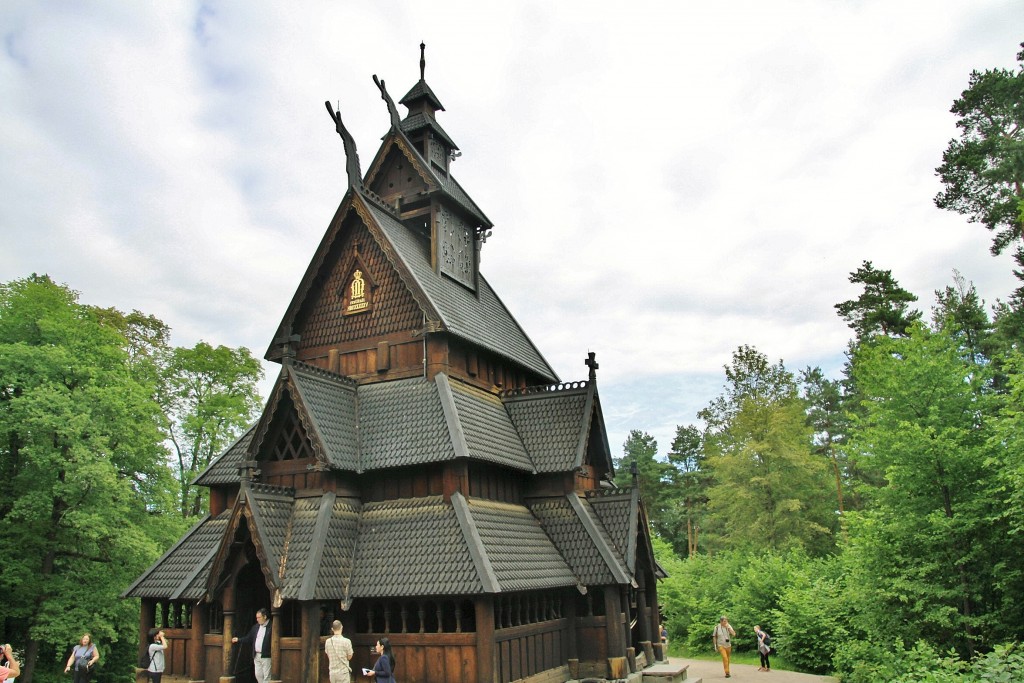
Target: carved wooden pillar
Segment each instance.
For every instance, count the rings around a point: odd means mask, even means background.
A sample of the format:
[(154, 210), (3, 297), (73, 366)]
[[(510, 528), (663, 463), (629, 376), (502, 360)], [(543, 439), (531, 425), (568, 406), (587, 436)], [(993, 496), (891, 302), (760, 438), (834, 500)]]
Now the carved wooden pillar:
[(208, 606), (205, 602), (192, 606), (191, 619), (191, 633), (188, 653), (187, 674), (190, 681), (205, 681), (205, 655), (204, 636), (207, 630), (207, 620)]
[(494, 597), (485, 595), (474, 600), (476, 629), (477, 675), (477, 683), (491, 683), (495, 678), (495, 630)]

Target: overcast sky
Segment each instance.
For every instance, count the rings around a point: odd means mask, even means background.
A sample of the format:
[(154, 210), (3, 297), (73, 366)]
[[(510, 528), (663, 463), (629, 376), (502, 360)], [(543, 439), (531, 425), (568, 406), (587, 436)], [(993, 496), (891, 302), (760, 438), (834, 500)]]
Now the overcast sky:
[[(445, 107), (438, 120), (463, 151), (452, 172), (496, 226), (482, 253), (482, 271), (564, 382), (586, 378), (586, 352), (597, 352), (602, 402), (614, 455), (632, 428), (653, 434), (666, 454), (675, 431), (721, 391), (724, 365), (738, 345), (749, 344), (793, 371), (817, 364), (836, 378), (850, 332), (832, 306), (859, 293), (847, 277), (866, 258), (918, 295), (925, 311), (958, 268), (990, 304), (1014, 288), (1009, 259), (991, 257), (987, 230), (933, 206), (942, 151), (957, 131), (950, 107), (975, 68), (1012, 67), (1024, 33), (1024, 4), (1016, 0), (665, 2), (257, 2), (94, 2), (6, 0), (0, 6), (0, 282), (43, 272), (81, 292), (83, 302), (154, 314), (173, 328), (173, 343), (245, 346), (262, 356), (345, 190), (344, 151), (322, 102), (337, 103), (367, 165), (390, 123), (371, 76), (384, 78), (396, 101), (419, 79), (419, 41), (426, 41), (426, 79)], [(266, 394), (278, 367), (267, 363)]]

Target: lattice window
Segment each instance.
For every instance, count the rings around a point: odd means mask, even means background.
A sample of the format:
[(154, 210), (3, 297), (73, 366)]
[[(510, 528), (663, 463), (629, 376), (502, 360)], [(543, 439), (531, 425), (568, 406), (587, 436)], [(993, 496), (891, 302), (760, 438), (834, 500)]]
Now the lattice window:
[(273, 460), (291, 460), (309, 458), (313, 457), (312, 451), (309, 440), (295, 412), (288, 411), (273, 447), (271, 454)]

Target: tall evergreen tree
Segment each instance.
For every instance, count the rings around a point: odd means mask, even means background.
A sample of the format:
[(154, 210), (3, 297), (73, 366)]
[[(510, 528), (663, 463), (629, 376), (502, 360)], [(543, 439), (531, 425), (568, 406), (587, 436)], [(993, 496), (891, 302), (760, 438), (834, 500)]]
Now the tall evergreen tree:
[(671, 469), (669, 474), (673, 496), (670, 511), (670, 525), (674, 532), (669, 540), (677, 553), (684, 557), (692, 557), (696, 555), (700, 546), (700, 535), (707, 509), (708, 491), (713, 480), (706, 459), (701, 431), (693, 425), (678, 426), (668, 458)]
[(836, 508), (841, 515), (845, 511), (846, 499), (844, 492), (850, 475), (846, 458), (842, 447), (848, 437), (849, 423), (841, 381), (826, 379), (821, 369), (808, 367), (801, 374), (800, 380), (806, 405), (807, 422), (812, 431), (812, 447), (814, 453), (824, 458), (830, 465), (835, 482), (836, 500)]
[[(1014, 257), (1018, 266), (1024, 267), (1024, 248), (1020, 245), (1024, 231), (1024, 49), (1017, 54), (1018, 69), (990, 69), (971, 72), (968, 86), (953, 104), (951, 112), (956, 115), (960, 136), (951, 140), (943, 155), (943, 163), (935, 170), (945, 188), (934, 198), (937, 207), (961, 213), (971, 222), (980, 223), (994, 233), (991, 250), (993, 254), (999, 254), (1009, 247), (1015, 247)], [(1024, 293), (1019, 288), (1017, 298)], [(1019, 279), (1023, 273), (1016, 271)]]
[(902, 288), (892, 276), (891, 271), (875, 269), (871, 261), (864, 261), (858, 269), (850, 274), (849, 282), (863, 286), (863, 291), (856, 299), (848, 300), (835, 305), (836, 310), (854, 331), (856, 335), (856, 343), (875, 335), (892, 336), (904, 336), (912, 323), (921, 317), (921, 313), (909, 306), (918, 299), (914, 294)]

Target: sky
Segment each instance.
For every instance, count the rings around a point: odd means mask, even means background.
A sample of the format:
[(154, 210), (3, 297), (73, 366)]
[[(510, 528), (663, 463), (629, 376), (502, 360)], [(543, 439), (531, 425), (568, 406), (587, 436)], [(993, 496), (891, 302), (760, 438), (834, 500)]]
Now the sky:
[[(1012, 68), (1024, 34), (1024, 5), (1017, 0), (704, 1), (374, 2), (96, 2), (5, 0), (0, 8), (0, 282), (42, 272), (80, 292), (83, 303), (151, 313), (172, 327), (172, 343), (244, 346), (262, 357), (346, 188), (344, 151), (323, 102), (339, 107), (367, 168), (390, 122), (371, 75), (383, 77), (396, 101), (419, 79), (419, 42), (426, 42), (426, 80), (445, 107), (437, 119), (463, 152), (452, 172), (496, 227), (482, 250), (481, 270), (563, 381), (586, 379), (586, 353), (597, 353), (598, 383), (613, 455), (633, 429), (650, 433), (666, 454), (678, 425), (698, 424), (696, 413), (722, 392), (725, 366), (739, 345), (749, 345), (795, 372), (813, 365), (838, 378), (851, 332), (833, 306), (859, 294), (847, 277), (866, 259), (891, 272), (926, 311), (958, 270), (990, 304), (1015, 288), (1009, 257), (992, 257), (988, 230), (934, 206), (942, 152), (957, 132), (950, 109), (974, 69)], [(265, 397), (278, 368), (266, 362)]]

